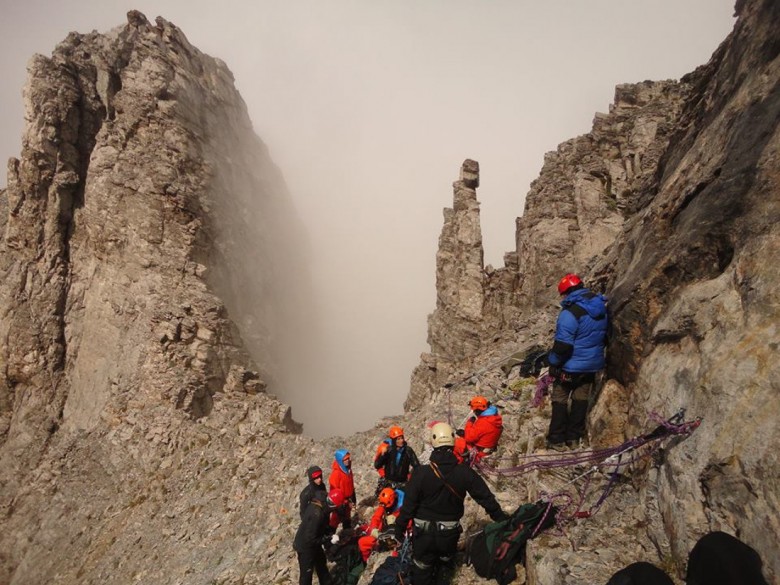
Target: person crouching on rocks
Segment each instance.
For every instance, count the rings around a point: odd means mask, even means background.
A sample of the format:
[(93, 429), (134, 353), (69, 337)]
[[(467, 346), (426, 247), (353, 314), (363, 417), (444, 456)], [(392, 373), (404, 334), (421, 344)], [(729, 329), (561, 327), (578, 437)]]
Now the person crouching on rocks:
[(464, 460), (474, 463), (495, 450), (500, 439), (503, 429), (502, 417), (495, 406), (485, 396), (473, 396), (468, 404), (474, 413), (468, 420), (463, 429), (459, 429), (455, 432), (458, 436), (455, 443), (454, 451), (457, 456)]

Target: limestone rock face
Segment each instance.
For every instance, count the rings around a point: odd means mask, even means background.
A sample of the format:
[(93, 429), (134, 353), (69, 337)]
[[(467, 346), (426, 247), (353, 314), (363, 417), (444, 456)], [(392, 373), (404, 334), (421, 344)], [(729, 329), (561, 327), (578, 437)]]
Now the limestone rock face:
[[(311, 443), (290, 433), (301, 431), (287, 407), (265, 391), (275, 375), (283, 342), (277, 337), (288, 281), (274, 268), (287, 260), (299, 229), (280, 176), (253, 129), (226, 65), (197, 51), (174, 25), (159, 18), (153, 25), (140, 13), (130, 12), (127, 25), (108, 34), (70, 35), (50, 57), (34, 56), (25, 93), (27, 126), (20, 160), (10, 160), (7, 190), (0, 193), (0, 513), (0, 583), (175, 581), (193, 569), (192, 554), (209, 540), (225, 538), (236, 548), (273, 545), (273, 533), (256, 535), (255, 520), (271, 527), (285, 506), (276, 504), (242, 514), (246, 527), (219, 528), (258, 491), (258, 476), (272, 477), (295, 445)], [(297, 489), (297, 465), (278, 478)], [(243, 307), (239, 293), (244, 286), (254, 291), (253, 305)], [(219, 572), (217, 558), (206, 554), (204, 566)], [(180, 552), (165, 552), (167, 541)]]
[(772, 574), (780, 576), (780, 525), (777, 521), (780, 489), (780, 470), (776, 453), (780, 440), (778, 379), (780, 366), (775, 358), (780, 335), (779, 276), (776, 269), (780, 235), (780, 92), (780, 62), (777, 32), (780, 28), (780, 8), (773, 2), (741, 2), (739, 20), (729, 40), (720, 47), (709, 63), (685, 80), (693, 87), (680, 118), (679, 129), (657, 167), (658, 189), (640, 194), (641, 207), (598, 270), (610, 274), (611, 304), (615, 332), (610, 346), (609, 373), (632, 390), (631, 415), (635, 420), (644, 410), (678, 406), (705, 418), (701, 431), (672, 453), (659, 478), (659, 502), (675, 556), (683, 558), (700, 534), (713, 529), (735, 533), (760, 551)]

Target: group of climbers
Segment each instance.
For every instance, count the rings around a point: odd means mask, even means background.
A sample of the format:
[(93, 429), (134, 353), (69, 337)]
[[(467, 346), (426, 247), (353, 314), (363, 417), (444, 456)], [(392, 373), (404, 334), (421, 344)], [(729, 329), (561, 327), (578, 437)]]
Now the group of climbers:
[[(428, 464), (421, 465), (414, 450), (407, 444), (402, 427), (392, 426), (375, 453), (374, 466), (380, 477), (376, 493), (378, 504), (369, 522), (358, 527), (357, 547), (362, 568), (382, 540), (397, 551), (411, 538), (411, 582), (415, 585), (450, 584), (460, 534), (465, 498), (468, 494), (484, 509), (495, 523), (486, 527), (483, 548), (470, 546), (470, 556), (497, 544), (488, 534), (490, 526), (511, 532), (511, 538), (500, 546), (521, 546), (523, 541), (554, 521), (547, 504), (526, 504), (508, 516), (473, 465), (496, 450), (504, 425), (497, 408), (483, 395), (472, 396), (468, 404), (472, 412), (461, 429), (454, 430), (448, 423), (436, 422), (430, 428), (431, 455)], [(552, 414), (547, 434), (547, 448), (576, 447), (585, 436), (587, 411), (597, 374), (605, 367), (605, 349), (608, 327), (606, 298), (587, 289), (577, 275), (567, 274), (557, 286), (562, 299), (552, 346), (545, 358), (549, 366), (547, 374), (552, 380)], [(308, 484), (301, 493), (301, 522), (294, 544), (301, 570), (300, 584), (310, 584), (315, 570), (321, 584), (332, 584), (322, 543), (339, 541), (335, 531), (340, 523), (348, 529), (356, 500), (349, 452), (341, 449), (335, 453), (330, 480), (330, 491), (326, 492), (322, 470), (314, 465), (307, 470)], [(754, 550), (725, 533), (713, 533), (702, 538), (691, 553), (686, 583), (700, 585), (717, 582), (766, 584), (761, 573), (761, 562)], [(659, 568), (640, 561), (614, 574), (608, 585), (636, 585), (672, 583)], [(494, 556), (489, 553), (480, 573), (506, 583), (514, 578), (509, 566), (496, 565)], [(536, 375), (543, 366), (543, 354), (536, 350), (528, 364), (518, 360), (503, 372), (518, 364)], [(389, 565), (392, 583), (409, 582), (398, 578), (397, 565)], [(398, 560), (391, 555), (376, 572), (374, 583), (388, 561)], [(508, 554), (506, 564), (513, 562)]]
[[(382, 536), (391, 548), (398, 549), (409, 536), (413, 539), (411, 578), (416, 585), (449, 582), (461, 529), (460, 520), (464, 512), (464, 498), (469, 495), (486, 510), (493, 520), (502, 520), (507, 518), (484, 480), (463, 458), (469, 454), (483, 455), (493, 449), (501, 433), (500, 417), (484, 396), (476, 396), (470, 402), (474, 415), (459, 434), (461, 452), (456, 454), (456, 432), (448, 423), (438, 422), (430, 428), (431, 451), (429, 464), (421, 465), (414, 451), (406, 442), (401, 427), (390, 428), (387, 446), (378, 450), (373, 466), (380, 474), (380, 481), (394, 484), (380, 488), (377, 495), (378, 504), (369, 522), (358, 527), (357, 545), (363, 565), (378, 547)], [(294, 543), (299, 562), (301, 585), (311, 585), (315, 571), (321, 584), (331, 584), (324, 546), (338, 543), (340, 537), (336, 533), (339, 523), (346, 529), (350, 527), (351, 505), (356, 502), (350, 455), (345, 449), (335, 453), (329, 484), (331, 489), (326, 493), (322, 468), (315, 466), (309, 467), (306, 473), (309, 483), (300, 493), (301, 521)], [(487, 423), (491, 428), (485, 433), (480, 427)]]
[[(407, 444), (402, 427), (392, 426), (376, 451), (373, 464), (380, 477), (376, 491), (378, 504), (369, 522), (358, 527), (357, 545), (363, 564), (378, 546), (381, 536), (391, 534), (399, 544), (411, 534), (413, 545), (411, 574), (414, 585), (449, 583), (461, 529), (460, 520), (464, 512), (464, 498), (469, 494), (496, 522), (508, 518), (485, 482), (472, 466), (495, 451), (503, 431), (503, 421), (497, 407), (484, 396), (476, 394), (468, 403), (471, 413), (462, 428), (455, 430), (448, 423), (437, 422), (430, 429), (431, 454), (429, 464), (421, 465), (415, 451)], [(562, 299), (552, 348), (548, 351), (549, 374), (553, 380), (552, 415), (547, 436), (548, 447), (560, 448), (577, 443), (584, 437), (588, 402), (596, 375), (605, 365), (604, 353), (607, 331), (606, 298), (585, 288), (579, 276), (567, 274), (557, 286)], [(315, 571), (321, 584), (331, 583), (323, 545), (338, 542), (337, 528), (350, 529), (356, 499), (350, 451), (341, 449), (335, 452), (329, 483), (330, 490), (326, 492), (322, 469), (313, 465), (307, 471), (308, 484), (300, 494), (301, 522), (294, 543), (300, 566), (300, 584), (310, 585)]]

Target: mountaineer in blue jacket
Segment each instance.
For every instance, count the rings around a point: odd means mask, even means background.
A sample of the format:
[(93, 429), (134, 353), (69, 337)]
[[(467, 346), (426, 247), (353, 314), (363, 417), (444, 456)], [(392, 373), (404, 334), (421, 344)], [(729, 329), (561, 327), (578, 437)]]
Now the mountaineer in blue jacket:
[[(596, 375), (605, 365), (604, 353), (606, 342), (608, 321), (605, 297), (586, 288), (576, 274), (566, 274), (559, 283), (558, 290), (562, 296), (561, 311), (558, 318), (553, 346), (547, 357), (550, 365), (549, 374), (555, 380), (552, 392), (552, 414), (547, 437), (547, 447), (555, 449), (561, 449), (567, 444), (571, 447), (576, 447), (585, 433), (588, 400)], [(567, 407), (571, 397), (571, 410)]]

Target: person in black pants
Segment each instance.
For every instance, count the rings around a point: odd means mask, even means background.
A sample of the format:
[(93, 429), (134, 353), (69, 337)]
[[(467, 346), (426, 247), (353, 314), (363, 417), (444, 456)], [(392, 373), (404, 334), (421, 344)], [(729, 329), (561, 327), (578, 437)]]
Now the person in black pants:
[(330, 513), (343, 504), (345, 499), (340, 489), (333, 489), (326, 495), (318, 490), (314, 492), (313, 497), (305, 509), (301, 523), (298, 529), (292, 546), (297, 553), (300, 571), (299, 585), (312, 585), (314, 572), (316, 571), (320, 585), (331, 585), (331, 580), (323, 547), (323, 540), (327, 540), (332, 532), (329, 523)]
[(598, 372), (605, 367), (605, 350), (608, 328), (606, 298), (585, 288), (580, 278), (574, 274), (566, 274), (557, 286), (561, 297), (561, 310), (557, 320), (554, 343), (548, 354), (549, 375), (554, 381), (551, 394), (552, 414), (547, 435), (547, 447), (558, 450), (568, 447), (576, 448), (586, 433), (586, 421), (590, 395)]
[(444, 585), (449, 583), (452, 576), (458, 540), (462, 530), (459, 522), (464, 512), (464, 499), (467, 494), (483, 507), (494, 521), (504, 520), (508, 517), (503, 511), (485, 482), (472, 468), (459, 462), (453, 451), (456, 435), (448, 423), (438, 423), (431, 428), (431, 443), (434, 448), (430, 458), (430, 464), (417, 467), (406, 485), (405, 498), (396, 523), (396, 539), (402, 542), (409, 520), (413, 521), (414, 527), (412, 578), (413, 585)]

